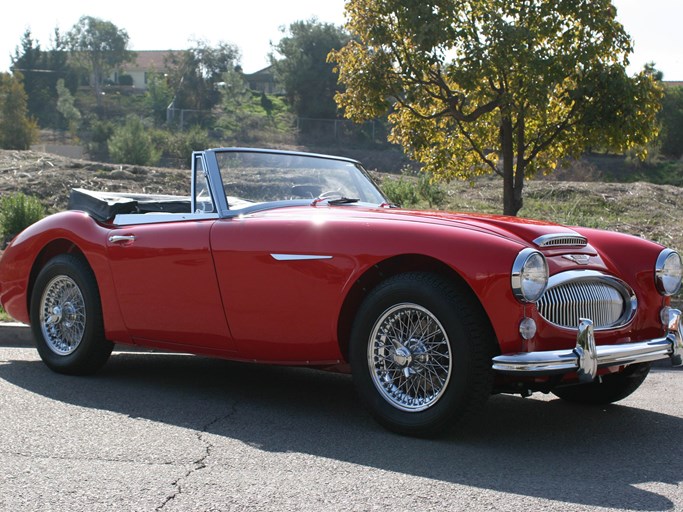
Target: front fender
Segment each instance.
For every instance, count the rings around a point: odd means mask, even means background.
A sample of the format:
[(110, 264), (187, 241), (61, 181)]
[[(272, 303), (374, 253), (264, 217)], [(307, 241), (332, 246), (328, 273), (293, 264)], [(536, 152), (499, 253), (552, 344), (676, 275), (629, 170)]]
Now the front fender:
[(53, 257), (61, 253), (79, 253), (88, 263), (95, 274), (100, 296), (106, 337), (113, 341), (130, 342), (119, 308), (107, 257), (105, 240), (109, 229), (99, 224), (83, 212), (68, 211), (51, 215), (32, 225), (22, 232), (9, 244), (0, 261), (0, 303), (13, 318), (24, 323), (30, 323), (30, 295), (33, 282), (43, 265)]

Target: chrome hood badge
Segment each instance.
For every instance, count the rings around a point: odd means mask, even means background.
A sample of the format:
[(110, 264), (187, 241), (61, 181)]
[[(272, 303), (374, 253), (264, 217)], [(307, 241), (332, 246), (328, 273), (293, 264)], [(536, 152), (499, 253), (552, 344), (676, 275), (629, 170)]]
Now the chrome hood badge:
[(590, 256), (589, 255), (581, 254), (572, 254), (570, 255), (563, 255), (562, 257), (575, 263), (579, 265), (586, 265), (588, 264), (590, 260)]

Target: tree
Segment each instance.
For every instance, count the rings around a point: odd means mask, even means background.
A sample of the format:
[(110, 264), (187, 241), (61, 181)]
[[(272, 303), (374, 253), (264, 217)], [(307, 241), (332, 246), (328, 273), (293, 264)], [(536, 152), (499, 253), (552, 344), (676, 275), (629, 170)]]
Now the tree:
[(75, 135), (81, 120), (81, 114), (74, 104), (74, 98), (70, 91), (64, 84), (64, 80), (61, 79), (57, 81), (56, 87), (58, 96), (57, 107), (58, 112), (63, 116), (67, 123), (69, 130), (72, 135)]
[(494, 172), (503, 177), (504, 214), (515, 215), (521, 209), (524, 180), (540, 172), (551, 172), (561, 159), (577, 156), (588, 146), (621, 151), (645, 147), (657, 134), (656, 114), (662, 93), (649, 68), (633, 77), (626, 76), (625, 66), (632, 49), (630, 38), (616, 19), (616, 10), (609, 0), (570, 2), (561, 0), (347, 0), (348, 27), (357, 38), (331, 54), (346, 90), (336, 96), (347, 117), (362, 121), (390, 111), (391, 141), (401, 144), (409, 156), (423, 163), (425, 170), (441, 178), (471, 179), (475, 175)]
[(36, 122), (28, 117), (27, 106), (27, 96), (22, 83), (23, 77), (19, 71), (13, 75), (8, 73), (0, 73), (0, 148), (6, 149), (27, 150), (37, 137), (38, 128)]
[(171, 88), (175, 93), (173, 104), (175, 108), (192, 110), (209, 111), (221, 101), (221, 95), (218, 84), (222, 82), (224, 74), (235, 69), (239, 62), (239, 51), (236, 46), (228, 43), (220, 42), (217, 46), (213, 47), (202, 41), (197, 41), (194, 47), (173, 56), (170, 63), (173, 69), (169, 74), (169, 81)]
[(79, 63), (90, 73), (90, 84), (95, 95), (98, 107), (102, 106), (102, 95), (104, 83), (112, 71), (122, 64), (132, 60), (135, 54), (127, 49), (129, 40), (129, 36), (125, 30), (119, 28), (111, 22), (88, 16), (83, 16), (79, 20), (67, 34), (68, 44), (74, 58)]
[(668, 157), (679, 158), (683, 157), (683, 87), (679, 86), (665, 89), (662, 111), (660, 117), (662, 125), (662, 132), (660, 136), (661, 148), (661, 152)]
[(341, 49), (350, 39), (348, 33), (340, 27), (312, 19), (308, 21), (298, 21), (291, 24), (286, 32), (283, 28), (284, 37), (273, 47), (275, 51), (271, 58), (276, 78), (284, 87), (286, 96), (294, 112), (300, 117), (321, 118), (337, 118), (337, 107), (334, 100), (335, 93), (339, 91), (339, 87), (333, 64), (326, 62), (329, 51)]
[(60, 127), (60, 119), (57, 113), (57, 104), (58, 98), (56, 85), (59, 80), (63, 80), (71, 93), (75, 92), (78, 82), (76, 72), (69, 66), (65, 42), (58, 29), (55, 29), (50, 48), (46, 51), (42, 49), (39, 43), (32, 38), (31, 32), (27, 29), (24, 34), (21, 42), (21, 46), (16, 48), (14, 57), (12, 57), (12, 70), (21, 72), (24, 77), (23, 83), (28, 97), (27, 107), (29, 115), (37, 119), (41, 126)]
[(166, 121), (167, 113), (167, 109), (173, 98), (173, 94), (164, 75), (154, 73), (148, 81), (145, 96), (145, 101), (146, 105), (151, 112), (153, 118), (156, 125), (162, 124)]
[(244, 143), (255, 139), (260, 140), (289, 132), (293, 123), (287, 108), (281, 99), (251, 90), (243, 74), (238, 71), (230, 71), (223, 74), (223, 79), (220, 90), (222, 95), (221, 110), (216, 125), (222, 132), (223, 137)]

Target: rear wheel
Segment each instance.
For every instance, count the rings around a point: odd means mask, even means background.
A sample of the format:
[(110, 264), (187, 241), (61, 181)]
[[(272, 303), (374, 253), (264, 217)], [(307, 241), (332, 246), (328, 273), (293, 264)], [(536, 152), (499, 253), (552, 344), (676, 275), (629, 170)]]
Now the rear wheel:
[(650, 363), (642, 363), (629, 366), (621, 372), (603, 376), (600, 381), (557, 389), (552, 392), (560, 398), (569, 402), (596, 405), (604, 405), (624, 399), (635, 391), (644, 381), (650, 370)]
[(114, 345), (104, 338), (103, 324), (100, 301), (96, 281), (91, 269), (83, 259), (73, 255), (64, 254), (55, 257), (46, 264), (38, 275), (31, 296), (31, 329), (39, 354), (48, 367), (57, 372), (71, 374), (87, 374), (95, 372), (108, 360)]
[(365, 300), (354, 323), (350, 349), (350, 359), (355, 385), (361, 398), (378, 422), (391, 430), (407, 435), (430, 436), (438, 433), (461, 418), (471, 415), (484, 404), (490, 394), (493, 378), (491, 369), (492, 339), (485, 315), (469, 292), (436, 275), (425, 273), (407, 273), (390, 278), (371, 292)]

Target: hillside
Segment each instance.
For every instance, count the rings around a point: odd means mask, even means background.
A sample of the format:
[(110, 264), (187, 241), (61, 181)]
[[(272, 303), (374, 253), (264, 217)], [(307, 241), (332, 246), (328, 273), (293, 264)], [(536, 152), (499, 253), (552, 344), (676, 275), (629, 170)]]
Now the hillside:
[[(525, 191), (525, 205), (519, 215), (527, 217), (548, 220), (571, 225), (582, 225), (624, 232), (654, 240), (666, 245), (683, 250), (683, 213), (680, 207), (683, 202), (683, 188), (639, 182), (633, 183), (578, 182), (540, 180), (528, 182)], [(19, 191), (38, 197), (50, 212), (65, 210), (71, 188), (79, 187), (98, 190), (189, 195), (189, 171), (185, 170), (106, 164), (65, 158), (56, 155), (31, 151), (0, 151), (0, 194)], [(473, 184), (455, 182), (445, 185), (446, 197), (442, 209), (499, 213), (502, 205), (502, 181), (492, 177), (479, 179)], [(378, 181), (397, 178), (377, 171)]]

